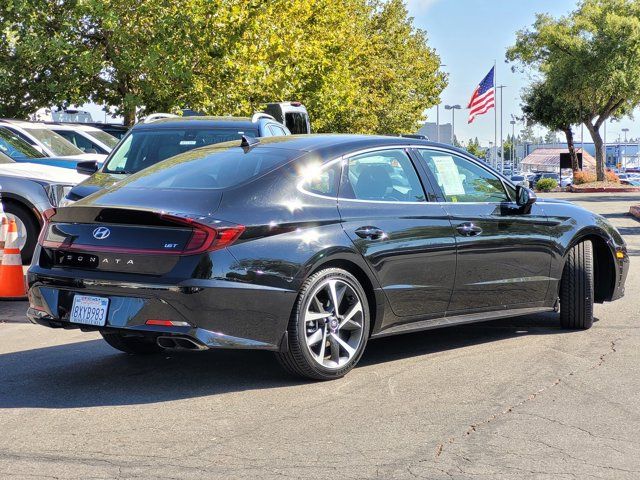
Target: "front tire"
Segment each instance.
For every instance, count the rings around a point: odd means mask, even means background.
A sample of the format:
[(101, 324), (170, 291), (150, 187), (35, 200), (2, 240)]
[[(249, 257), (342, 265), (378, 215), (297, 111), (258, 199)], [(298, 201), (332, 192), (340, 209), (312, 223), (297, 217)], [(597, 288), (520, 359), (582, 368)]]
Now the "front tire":
[(133, 336), (128, 336), (118, 333), (114, 333), (100, 332), (104, 340), (112, 347), (123, 352), (131, 354), (152, 354), (161, 352), (163, 349), (155, 343), (155, 340)]
[(560, 322), (563, 329), (589, 329), (593, 324), (594, 284), (592, 244), (589, 240), (576, 245), (568, 252), (561, 281), (560, 294)]
[(288, 351), (276, 354), (281, 365), (289, 372), (295, 375), (317, 380), (328, 380), (340, 378), (350, 371), (360, 359), (363, 353), (368, 339), (370, 320), (369, 308), (366, 294), (357, 279), (345, 270), (337, 268), (327, 268), (316, 273), (307, 279), (300, 290), (288, 327)]

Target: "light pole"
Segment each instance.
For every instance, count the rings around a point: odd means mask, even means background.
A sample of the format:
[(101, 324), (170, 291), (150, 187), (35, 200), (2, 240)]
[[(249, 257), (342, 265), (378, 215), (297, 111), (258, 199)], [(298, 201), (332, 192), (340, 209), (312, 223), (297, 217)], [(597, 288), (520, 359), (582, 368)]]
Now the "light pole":
[(451, 110), (452, 114), (452, 126), (451, 141), (451, 145), (454, 145), (455, 133), (455, 110), (460, 109), (461, 109), (461, 107), (458, 103), (454, 105), (445, 105), (445, 109), (447, 110)]
[[(440, 101), (436, 106), (436, 140), (439, 144), (440, 140), (440, 132), (439, 127), (440, 129), (439, 116), (439, 109)], [(446, 64), (440, 64), (439, 69), (446, 66)]]
[(507, 85), (500, 85), (495, 87), (495, 88), (500, 90), (500, 143), (501, 153), (500, 166), (499, 171), (502, 173), (504, 169), (504, 152), (503, 129), (503, 105), (502, 96), (503, 90)]
[(624, 171), (626, 171), (627, 165), (627, 158), (626, 154), (627, 142), (627, 132), (630, 130), (627, 128), (623, 128), (622, 130), (624, 133), (624, 143), (625, 143), (622, 157), (624, 169)]
[(515, 159), (515, 126), (516, 122), (513, 115), (512, 116), (512, 121), (511, 119), (510, 123), (512, 126), (512, 139), (511, 150), (512, 148), (511, 154), (512, 172), (515, 171), (516, 164)]

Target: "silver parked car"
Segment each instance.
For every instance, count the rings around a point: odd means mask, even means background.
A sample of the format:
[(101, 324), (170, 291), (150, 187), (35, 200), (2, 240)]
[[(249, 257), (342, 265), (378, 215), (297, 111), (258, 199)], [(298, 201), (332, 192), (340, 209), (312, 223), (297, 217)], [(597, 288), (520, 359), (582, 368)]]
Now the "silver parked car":
[(29, 163), (18, 163), (0, 152), (0, 195), (5, 212), (9, 218), (13, 218), (17, 222), (19, 237), (19, 245), (24, 263), (30, 263), (40, 230), (44, 219), (43, 215), (46, 210), (56, 207), (73, 186), (87, 177), (69, 169), (59, 167)]

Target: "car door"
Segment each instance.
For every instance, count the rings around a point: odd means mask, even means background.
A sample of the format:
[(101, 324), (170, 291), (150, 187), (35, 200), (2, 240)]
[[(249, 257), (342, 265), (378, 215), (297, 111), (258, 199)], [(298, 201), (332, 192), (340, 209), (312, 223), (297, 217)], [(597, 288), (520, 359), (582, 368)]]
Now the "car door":
[(445, 149), (428, 148), (416, 150), (438, 190), (454, 230), (457, 244), (456, 279), (448, 313), (495, 310), (499, 309), (540, 306), (545, 299), (550, 283), (550, 268), (553, 251), (546, 217), (541, 206), (534, 203), (530, 211), (526, 211), (515, 204), (515, 190), (480, 162)]
[(445, 210), (436, 202), (432, 187), (421, 180), (406, 149), (395, 147), (372, 150), (344, 157), (338, 200), (338, 206), (344, 229), (375, 274), (396, 316), (425, 318), (443, 316), (448, 305), (454, 283), (455, 261), (455, 236)]

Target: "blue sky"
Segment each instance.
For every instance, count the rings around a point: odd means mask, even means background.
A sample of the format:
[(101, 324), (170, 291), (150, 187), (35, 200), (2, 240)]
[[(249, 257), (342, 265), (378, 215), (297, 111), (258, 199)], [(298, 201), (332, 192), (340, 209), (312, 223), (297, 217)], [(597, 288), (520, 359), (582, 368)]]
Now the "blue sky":
[[(534, 22), (536, 13), (548, 13), (554, 16), (564, 15), (575, 9), (576, 0), (407, 0), (407, 6), (416, 26), (427, 32), (430, 44), (440, 56), (444, 71), (449, 72), (449, 85), (441, 96), (442, 104), (459, 104), (464, 108), (476, 86), (488, 72), (495, 60), (497, 64), (497, 83), (507, 85), (503, 90), (503, 113), (504, 137), (511, 131), (510, 114), (520, 115), (520, 93), (529, 83), (528, 75), (511, 72), (511, 65), (505, 63), (505, 50), (514, 43), (516, 31), (529, 26)], [(493, 111), (477, 118), (468, 126), (466, 110), (458, 110), (456, 114), (455, 123), (456, 137), (464, 141), (477, 136), (483, 145), (487, 145), (494, 138), (494, 116)], [(626, 119), (619, 123), (608, 124), (607, 141), (613, 141), (624, 127), (630, 128), (629, 137), (640, 137), (640, 129)], [(440, 123), (451, 122), (451, 112), (440, 107)], [(436, 121), (436, 108), (427, 110), (428, 121)], [(589, 133), (584, 129), (585, 142), (591, 141)], [(580, 127), (575, 131), (580, 140)]]

